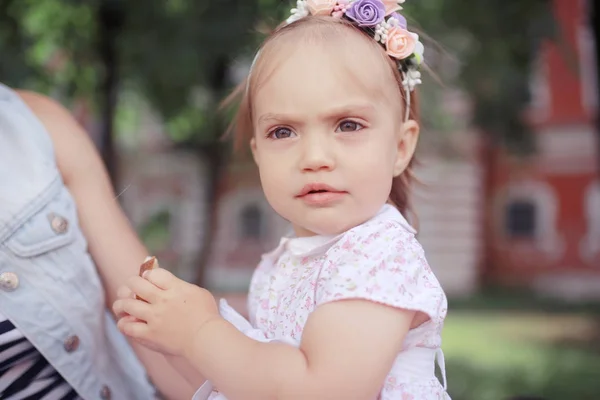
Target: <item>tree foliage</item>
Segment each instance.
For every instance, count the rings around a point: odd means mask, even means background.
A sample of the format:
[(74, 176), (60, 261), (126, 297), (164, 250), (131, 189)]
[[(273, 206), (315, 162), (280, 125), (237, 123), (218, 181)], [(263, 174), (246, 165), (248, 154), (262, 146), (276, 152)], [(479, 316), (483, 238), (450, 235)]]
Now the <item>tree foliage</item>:
[[(262, 35), (259, 31), (274, 27), (285, 18), (294, 2), (285, 0), (147, 0), (143, 2), (122, 0), (0, 0), (0, 81), (11, 85), (30, 88), (57, 96), (65, 103), (77, 98), (97, 106), (105, 127), (105, 148), (111, 150), (117, 94), (134, 93), (152, 107), (166, 123), (166, 133), (181, 145), (195, 150), (208, 164), (209, 176), (207, 185), (208, 221), (203, 232), (214, 232), (216, 189), (226, 161), (227, 148), (219, 141), (226, 122), (216, 110), (219, 102), (234, 83), (230, 75), (232, 65), (241, 58), (251, 59)], [(452, 57), (433, 57), (432, 70), (450, 84), (459, 83), (471, 97), (474, 105), (474, 122), (481, 132), (498, 143), (516, 143), (521, 149), (529, 137), (522, 113), (529, 101), (529, 83), (538, 47), (543, 39), (556, 37), (551, 10), (551, 0), (535, 0), (504, 2), (493, 0), (415, 0), (404, 3), (409, 23), (423, 32), (431, 55), (446, 53)], [(202, 269), (208, 256), (211, 235), (207, 233), (198, 263)], [(117, 109), (125, 116), (127, 109), (140, 106), (123, 95)], [(432, 111), (435, 107), (425, 104), (431, 110), (424, 115), (438, 124), (443, 115)], [(116, 163), (111, 151), (104, 151), (109, 171)]]
[[(209, 121), (215, 114), (215, 105), (232, 83), (226, 75), (231, 62), (241, 55), (250, 55), (257, 44), (257, 27), (266, 20), (269, 27), (282, 19), (294, 2), (285, 0), (221, 0), (217, 1), (173, 0), (148, 0), (142, 3), (122, 0), (0, 0), (0, 47), (2, 51), (0, 79), (16, 85), (30, 86), (46, 92), (56, 91), (67, 99), (82, 95), (94, 100), (104, 68), (98, 56), (99, 30), (98, 9), (107, 5), (124, 19), (117, 32), (118, 68), (122, 85), (137, 90), (163, 115), (176, 139), (187, 141), (191, 139), (205, 143), (217, 139)], [(405, 3), (405, 10), (411, 20), (433, 40), (428, 42), (431, 48), (442, 48), (454, 55), (460, 64), (458, 81), (473, 98), (475, 106), (474, 123), (496, 138), (517, 141), (527, 134), (521, 113), (529, 100), (529, 82), (537, 48), (543, 39), (557, 37), (549, 0), (535, 0), (515, 2), (444, 0), (419, 0)], [(445, 76), (445, 65), (436, 65), (433, 70), (441, 76)]]
[[(545, 41), (560, 41), (561, 37), (554, 19), (551, 0), (537, 0), (502, 2), (493, 0), (459, 1), (422, 0), (412, 3), (407, 9), (422, 28), (436, 43), (429, 43), (431, 48), (437, 48), (450, 53), (459, 63), (458, 76), (455, 82), (466, 91), (473, 101), (473, 123), (484, 134), (496, 142), (518, 149), (531, 149), (530, 135), (523, 115), (531, 99), (530, 83), (541, 44)], [(440, 76), (445, 76), (447, 65), (437, 64), (433, 68)]]
[(95, 54), (95, 41), (96, 21), (94, 17), (94, 8), (87, 2), (71, 0), (0, 0), (0, 79), (12, 85), (30, 87), (47, 93), (58, 91), (66, 97), (89, 95), (95, 89), (98, 64)]

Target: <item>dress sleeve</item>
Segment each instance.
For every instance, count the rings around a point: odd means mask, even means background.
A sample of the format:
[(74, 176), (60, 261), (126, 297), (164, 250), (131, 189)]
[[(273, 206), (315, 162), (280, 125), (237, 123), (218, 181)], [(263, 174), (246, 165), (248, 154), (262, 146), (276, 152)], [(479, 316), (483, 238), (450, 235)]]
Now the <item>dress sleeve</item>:
[(335, 301), (353, 299), (362, 299), (398, 308), (423, 312), (432, 319), (441, 318), (447, 306), (445, 294), (427, 262), (422, 248), (412, 232), (397, 223), (391, 222), (383, 222), (367, 227), (349, 231), (328, 253), (317, 284), (316, 293), (317, 306)]

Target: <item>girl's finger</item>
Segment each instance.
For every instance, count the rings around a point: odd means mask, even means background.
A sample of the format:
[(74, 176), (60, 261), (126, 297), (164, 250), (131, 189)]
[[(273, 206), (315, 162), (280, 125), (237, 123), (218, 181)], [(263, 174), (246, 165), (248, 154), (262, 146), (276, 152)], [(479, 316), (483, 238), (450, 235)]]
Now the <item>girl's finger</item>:
[(170, 272), (165, 269), (161, 268), (157, 268), (152, 270), (147, 271), (143, 274), (143, 278), (147, 280), (159, 288), (166, 290), (171, 289), (176, 283), (179, 279), (174, 275)]
[(131, 290), (128, 286), (125, 285), (120, 287), (119, 288), (117, 291), (117, 297), (120, 298), (133, 298), (134, 296), (133, 292)]
[(127, 315), (146, 322), (152, 313), (151, 305), (143, 301), (134, 299), (120, 299), (115, 301), (113, 305), (113, 311), (115, 315)]
[(141, 299), (145, 300), (147, 302), (151, 303), (155, 303), (162, 291), (161, 289), (153, 284), (147, 280), (138, 276), (133, 276), (127, 280), (127, 285), (130, 290)]
[(135, 339), (142, 340), (147, 336), (148, 332), (148, 327), (146, 323), (142, 321), (136, 319), (132, 317), (126, 317), (118, 320), (117, 326), (120, 331), (127, 336)]

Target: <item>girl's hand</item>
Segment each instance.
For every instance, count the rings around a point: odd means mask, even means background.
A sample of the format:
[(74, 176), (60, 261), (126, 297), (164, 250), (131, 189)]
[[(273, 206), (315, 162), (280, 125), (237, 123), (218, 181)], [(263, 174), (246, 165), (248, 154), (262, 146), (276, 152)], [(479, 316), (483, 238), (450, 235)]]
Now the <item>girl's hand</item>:
[[(119, 289), (120, 298), (113, 304), (113, 311), (119, 317), (118, 326), (123, 333), (147, 347), (165, 354), (180, 356), (184, 355), (192, 346), (194, 339), (206, 322), (220, 318), (215, 298), (208, 291), (179, 279), (165, 269), (158, 268), (145, 273), (143, 278), (136, 276), (129, 279), (125, 287)], [(137, 295), (146, 301), (134, 299), (130, 293)]]

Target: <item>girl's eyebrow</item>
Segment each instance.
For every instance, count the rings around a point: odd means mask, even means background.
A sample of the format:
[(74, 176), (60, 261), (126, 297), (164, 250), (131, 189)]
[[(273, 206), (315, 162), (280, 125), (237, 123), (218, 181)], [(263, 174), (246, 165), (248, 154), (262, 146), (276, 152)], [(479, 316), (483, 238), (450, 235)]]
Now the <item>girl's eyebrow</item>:
[[(337, 118), (344, 115), (350, 116), (357, 115), (371, 114), (375, 112), (375, 106), (370, 103), (349, 103), (341, 106), (332, 107), (332, 108), (323, 113), (318, 116), (321, 119), (330, 119)], [(259, 124), (264, 123), (281, 122), (298, 123), (302, 120), (293, 114), (275, 113), (265, 113), (260, 116), (257, 122)]]
[(289, 114), (275, 113), (266, 113), (264, 114), (263, 114), (259, 117), (257, 122), (260, 124), (261, 123), (280, 122), (285, 121), (287, 122), (292, 121), (299, 120), (299, 118), (295, 118)]
[(335, 118), (341, 116), (346, 116), (369, 115), (375, 113), (375, 106), (370, 103), (350, 103), (340, 106), (334, 107), (318, 116), (322, 119), (328, 119)]

